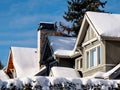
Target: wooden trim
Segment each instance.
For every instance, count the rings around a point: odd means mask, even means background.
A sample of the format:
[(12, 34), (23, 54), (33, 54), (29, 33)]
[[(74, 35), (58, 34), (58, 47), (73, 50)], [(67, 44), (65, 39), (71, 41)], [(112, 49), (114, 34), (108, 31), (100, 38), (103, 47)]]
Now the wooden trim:
[(97, 40), (96, 36), (95, 38), (92, 39), (88, 41), (83, 43), (82, 46), (83, 47)]
[(115, 64), (102, 64), (104, 65), (99, 65), (95, 67), (89, 68), (88, 69), (83, 71), (83, 73), (85, 73), (91, 70), (93, 70), (101, 67), (108, 66), (115, 66)]

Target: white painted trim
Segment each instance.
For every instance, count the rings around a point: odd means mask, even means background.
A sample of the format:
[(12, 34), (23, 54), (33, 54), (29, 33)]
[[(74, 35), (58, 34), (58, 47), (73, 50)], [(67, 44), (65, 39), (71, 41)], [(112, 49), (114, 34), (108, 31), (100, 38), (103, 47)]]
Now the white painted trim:
[(90, 50), (99, 46), (101, 47), (101, 44), (96, 44), (98, 45), (94, 45), (94, 46), (90, 48), (85, 50), (85, 52), (90, 51)]
[[(81, 64), (83, 64), (83, 63), (81, 63), (81, 59), (83, 60), (82, 58), (77, 58), (77, 59), (75, 59), (75, 69), (80, 70), (83, 69), (83, 65), (82, 65), (82, 68), (81, 68)], [(83, 62), (83, 61), (82, 62)]]
[(75, 45), (74, 44), (74, 48), (73, 51), (74, 49), (74, 53), (77, 48), (78, 43), (82, 41), (79, 40), (81, 40), (81, 36), (83, 31), (83, 27), (84, 27), (86, 21), (87, 21), (85, 17), (87, 16), (85, 14), (84, 16), (81, 27), (78, 34)]
[(83, 47), (97, 40), (97, 37), (94, 38), (88, 41), (83, 43), (82, 46)]
[[(87, 15), (88, 14), (85, 14), (83, 20), (80, 30), (78, 34), (78, 35), (74, 48), (74, 52), (76, 50), (78, 43), (82, 41), (81, 38), (82, 33), (84, 32), (83, 29), (83, 28), (85, 24), (86, 21), (90, 26), (94, 32), (96, 36), (99, 41), (101, 40), (101, 37), (92, 23)], [(85, 44), (82, 45), (83, 47), (84, 45)], [(86, 44), (88, 43), (84, 43)]]
[(99, 65), (95, 67), (88, 68), (85, 72), (85, 70), (82, 72), (85, 73), (91, 70), (93, 70), (101, 67), (108, 66), (115, 66), (115, 64), (102, 64), (104, 65)]

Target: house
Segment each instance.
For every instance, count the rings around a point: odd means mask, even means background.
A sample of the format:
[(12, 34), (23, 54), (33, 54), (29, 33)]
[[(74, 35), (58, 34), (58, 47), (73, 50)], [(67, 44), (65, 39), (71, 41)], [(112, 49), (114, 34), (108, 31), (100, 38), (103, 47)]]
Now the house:
[(74, 52), (74, 45), (76, 41), (76, 38), (75, 37), (71, 37), (55, 36), (48, 36), (46, 40), (45, 49), (44, 47), (43, 53), (42, 60), (41, 58), (40, 64), (42, 65), (46, 65), (48, 72), (47, 70), (48, 74), (49, 74), (51, 67), (55, 66), (68, 67), (74, 68), (75, 66), (74, 67), (75, 63), (75, 58), (79, 56), (80, 54), (78, 51)]
[[(11, 78), (18, 77), (24, 77), (37, 75), (44, 74), (49, 75), (49, 74), (51, 67), (55, 66), (66, 67), (74, 68), (79, 71), (82, 71), (84, 77), (89, 76), (91, 76), (97, 72), (108, 72), (112, 69), (113, 69), (111, 74), (106, 74), (108, 78), (118, 78), (120, 77), (119, 72), (120, 54), (119, 56), (120, 50), (120, 24), (119, 26), (120, 20), (120, 15), (118, 14), (99, 13), (97, 12), (86, 12), (86, 13), (84, 17), (80, 31), (77, 38), (73, 37), (57, 36), (53, 36), (51, 35), (55, 35), (56, 29), (56, 25), (55, 23), (41, 22), (38, 28), (38, 45), (37, 49), (33, 48), (11, 47), (8, 58), (8, 63), (5, 71)], [(118, 67), (116, 69), (115, 65), (116, 66)]]
[[(7, 65), (4, 71), (5, 71), (5, 75), (6, 73), (9, 77), (10, 78), (28, 77), (34, 76), (45, 75), (46, 75), (46, 67), (44, 66), (41, 67), (40, 64), (39, 64), (42, 53), (42, 49), (43, 50), (46, 38), (49, 35), (53, 35), (56, 30), (56, 24), (51, 22), (41, 22), (38, 28), (38, 48), (33, 48), (17, 47), (11, 47), (9, 52)], [(1, 73), (3, 73), (2, 70)]]
[(11, 78), (26, 77), (34, 76), (35, 74), (35, 76), (44, 75), (46, 76), (46, 71), (47, 73), (46, 69), (47, 70), (45, 65), (41, 66), (39, 62), (40, 62), (41, 57), (43, 53), (43, 48), (44, 50), (45, 43), (47, 36), (52, 35), (56, 35), (54, 34), (61, 35), (60, 33), (56, 32), (56, 24), (51, 22), (40, 22), (38, 29), (38, 46), (37, 48), (33, 48), (17, 47), (11, 47), (10, 50), (8, 57), (8, 60), (7, 65), (5, 69), (5, 73)]
[(33, 76), (39, 72), (39, 62), (37, 62), (37, 50), (36, 48), (32, 48), (16, 47), (11, 47), (9, 54), (8, 59), (7, 65), (5, 71), (9, 76), (11, 78), (28, 77)]
[[(84, 17), (81, 28), (76, 41), (75, 45), (75, 49), (79, 49), (81, 51), (82, 57), (80, 57), (76, 59), (75, 68), (79, 70), (82, 70), (84, 76), (90, 76), (99, 71), (106, 72), (110, 70), (120, 63), (120, 28), (120, 14), (101, 13), (95, 12), (87, 12)], [(120, 69), (119, 67), (118, 70)]]
[[(53, 66), (59, 65), (60, 66), (65, 66), (72, 67), (74, 66), (73, 62), (74, 64), (73, 60), (68, 61), (67, 59), (72, 59), (79, 53), (77, 52), (74, 56), (73, 51), (73, 50), (76, 38), (70, 37), (64, 37), (67, 35), (62, 34), (58, 32), (57, 33), (56, 23), (46, 22), (40, 22), (40, 24), (38, 28), (38, 60), (40, 63), (40, 69), (44, 67), (45, 65), (47, 69), (47, 75), (49, 75), (50, 68)], [(63, 36), (60, 36), (61, 35)]]
[[(91, 76), (97, 72), (106, 72), (112, 69), (117, 65), (119, 64), (120, 60), (120, 54), (119, 56), (120, 50), (120, 24), (119, 26), (120, 20), (120, 15), (118, 14), (101, 13), (95, 12), (86, 12), (86, 13), (84, 16), (84, 17), (80, 31), (78, 35), (77, 39), (73, 38), (74, 37), (52, 36), (48, 36), (47, 40), (46, 38), (46, 43), (44, 46), (43, 54), (41, 59), (40, 62), (41, 65), (46, 65), (48, 68), (48, 72), (49, 72), (51, 67), (53, 66), (57, 66), (70, 67), (74, 68), (80, 71), (82, 71), (84, 77), (89, 76)], [(119, 72), (119, 67), (116, 71), (118, 70)], [(70, 46), (71, 44), (72, 46), (72, 47)]]

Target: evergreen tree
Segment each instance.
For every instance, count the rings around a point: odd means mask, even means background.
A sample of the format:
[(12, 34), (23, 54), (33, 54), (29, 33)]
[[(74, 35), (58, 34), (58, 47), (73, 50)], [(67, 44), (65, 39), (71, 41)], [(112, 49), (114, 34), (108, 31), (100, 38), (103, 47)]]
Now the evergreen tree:
[(3, 65), (1, 61), (0, 62), (0, 69), (4, 68), (3, 67)]
[(73, 32), (77, 35), (79, 31), (83, 18), (86, 11), (94, 11), (99, 12), (103, 12), (105, 11), (100, 9), (103, 9), (105, 5), (107, 2), (108, 1), (101, 2), (103, 1), (97, 0), (69, 0), (67, 1), (68, 5), (68, 10), (63, 17), (65, 20), (72, 23), (72, 26), (70, 30), (73, 31), (75, 31)]

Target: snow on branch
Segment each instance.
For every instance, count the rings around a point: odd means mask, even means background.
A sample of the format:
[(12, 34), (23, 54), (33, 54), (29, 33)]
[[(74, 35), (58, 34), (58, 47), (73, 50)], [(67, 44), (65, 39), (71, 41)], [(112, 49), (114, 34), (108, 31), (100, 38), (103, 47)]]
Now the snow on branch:
[(13, 90), (110, 90), (117, 89), (119, 88), (120, 90), (120, 80), (108, 80), (98, 79), (82, 78), (71, 78), (55, 77), (48, 77), (36, 76), (38, 77), (26, 78), (21, 78), (11, 79), (4, 81), (0, 80), (0, 90), (4, 90), (8, 89)]

